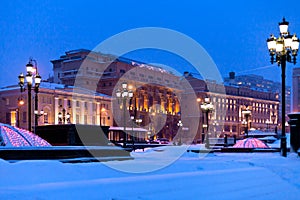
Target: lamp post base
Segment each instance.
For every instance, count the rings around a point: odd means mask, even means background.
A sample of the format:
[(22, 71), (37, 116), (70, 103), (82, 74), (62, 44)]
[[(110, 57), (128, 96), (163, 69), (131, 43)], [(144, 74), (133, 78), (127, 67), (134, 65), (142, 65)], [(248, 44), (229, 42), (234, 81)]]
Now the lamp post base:
[(281, 150), (281, 154), (283, 157), (287, 157), (287, 140), (286, 136), (282, 136), (281, 139), (281, 147), (280, 145)]
[(207, 150), (210, 146), (208, 135), (207, 135), (205, 139), (205, 148), (207, 148)]

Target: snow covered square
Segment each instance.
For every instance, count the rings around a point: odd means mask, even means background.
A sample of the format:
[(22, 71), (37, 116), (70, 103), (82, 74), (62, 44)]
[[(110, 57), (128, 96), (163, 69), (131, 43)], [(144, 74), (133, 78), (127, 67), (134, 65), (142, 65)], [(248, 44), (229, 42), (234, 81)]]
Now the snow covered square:
[[(217, 199), (270, 199), (274, 200), (281, 199), (298, 200), (300, 196), (300, 159), (296, 153), (289, 153), (286, 158), (277, 153), (216, 153), (202, 154), (187, 152), (175, 159), (173, 151), (184, 147), (167, 146), (130, 153), (134, 160), (84, 163), (75, 164), (41, 160), (31, 161), (21, 161), (13, 163), (0, 160), (1, 181), (0, 186), (0, 199), (93, 199), (118, 200), (140, 199), (144, 200), (155, 199), (206, 199), (210, 200)], [(141, 169), (139, 173), (125, 172), (129, 168)], [(188, 148), (199, 148), (197, 145)], [(159, 164), (169, 163), (165, 166)]]

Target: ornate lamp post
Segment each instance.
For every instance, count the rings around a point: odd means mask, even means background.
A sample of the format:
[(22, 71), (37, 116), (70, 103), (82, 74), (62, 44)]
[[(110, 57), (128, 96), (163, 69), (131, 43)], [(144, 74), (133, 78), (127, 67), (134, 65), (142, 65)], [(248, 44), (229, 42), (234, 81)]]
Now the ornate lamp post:
[(34, 110), (35, 119), (34, 132), (35, 133), (36, 133), (36, 129), (38, 125), (38, 121), (39, 117), (44, 116), (42, 115), (47, 115), (47, 113), (46, 113), (42, 110), (39, 112), (38, 110)]
[[(28, 130), (31, 131), (31, 94), (32, 86), (35, 92), (35, 110), (38, 110), (38, 96), (39, 88), (41, 80), (41, 76), (38, 74), (37, 67), (37, 62), (31, 58), (30, 59), (27, 65), (26, 66), (26, 72), (27, 70), (26, 78), (28, 97), (28, 106), (27, 110), (28, 118)], [(24, 73), (22, 73), (18, 76), (19, 80), (20, 91), (23, 92), (25, 91), (25, 78), (23, 74)], [(37, 124), (38, 116), (35, 116), (35, 124)], [(35, 65), (34, 67), (32, 63), (36, 64)]]
[[(274, 126), (276, 118), (276, 117), (277, 116), (273, 113), (271, 117), (271, 119)], [(276, 135), (277, 133), (277, 124), (274, 128)]]
[(288, 62), (296, 64), (296, 58), (299, 47), (299, 40), (295, 33), (292, 37), (288, 31), (288, 28), (289, 22), (285, 21), (285, 18), (283, 18), (283, 21), (279, 23), (280, 35), (277, 39), (273, 34), (267, 39), (267, 43), (271, 58), (271, 62), (273, 65), (274, 61), (279, 65), (277, 66), (281, 66), (282, 76), (282, 92), (281, 97), (282, 109), (281, 114), (282, 112), (282, 118), (281, 122), (282, 126), (281, 143), (281, 152), (282, 156), (286, 157), (287, 155), (287, 149), (285, 129), (284, 125), (285, 125), (285, 88), (286, 66), (286, 62)]
[(249, 123), (249, 118), (251, 115), (251, 108), (247, 106), (245, 106), (247, 107), (242, 110), (242, 114), (244, 115), (246, 124), (245, 125), (245, 129), (246, 137), (248, 138)]
[(63, 108), (61, 112), (58, 113), (58, 117), (60, 125), (61, 124), (68, 124), (70, 120), (71, 115), (67, 112), (65, 108)]
[(202, 111), (205, 115), (206, 123), (205, 125), (206, 129), (205, 146), (207, 148), (209, 148), (210, 144), (209, 146), (209, 140), (208, 136), (209, 137), (208, 133), (209, 127), (209, 119), (208, 117), (209, 113), (213, 111), (214, 109), (214, 107), (210, 101), (210, 99), (209, 98), (205, 98), (203, 103), (202, 103), (200, 107)]
[[(102, 126), (102, 112), (105, 112), (107, 110), (103, 107), (101, 108), (100, 109), (100, 126)], [(104, 121), (104, 125), (105, 127), (105, 123)]]
[(180, 136), (178, 145), (181, 145), (182, 144), (181, 137), (181, 131), (183, 124), (181, 120), (179, 120), (177, 124), (177, 125), (179, 128), (179, 135), (180, 133), (179, 137)]
[(128, 92), (128, 85), (125, 81), (124, 83), (123, 81), (121, 91), (119, 88), (116, 92), (116, 96), (119, 102), (119, 100), (121, 100), (123, 109), (123, 120), (124, 142), (123, 146), (126, 147), (127, 138), (126, 129), (126, 103), (127, 99), (131, 98), (133, 97), (133, 93), (130, 89)]
[(269, 131), (270, 126), (271, 122), (268, 118), (266, 121), (267, 127), (267, 131)]

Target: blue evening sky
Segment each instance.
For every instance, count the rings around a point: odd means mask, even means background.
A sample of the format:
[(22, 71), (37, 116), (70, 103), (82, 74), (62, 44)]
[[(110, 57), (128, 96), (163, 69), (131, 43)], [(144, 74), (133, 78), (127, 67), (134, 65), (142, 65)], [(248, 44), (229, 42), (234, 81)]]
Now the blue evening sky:
[[(18, 74), (25, 71), (25, 66), (31, 56), (37, 60), (40, 73), (45, 79), (52, 71), (50, 60), (59, 58), (66, 51), (82, 48), (93, 49), (102, 41), (109, 37), (126, 30), (141, 27), (162, 27), (172, 29), (185, 34), (194, 39), (205, 48), (217, 65), (222, 75), (226, 76), (231, 71), (235, 71), (238, 75), (250, 73), (261, 75), (269, 79), (280, 81), (280, 68), (275, 65), (270, 66), (268, 51), (266, 45), (266, 40), (272, 32), (277, 36), (279, 32), (278, 25), (283, 16), (290, 22), (289, 31), (300, 34), (300, 17), (299, 10), (300, 4), (299, 0), (291, 0), (286, 2), (274, 0), (270, 1), (257, 0), (249, 1), (205, 1), (157, 0), (145, 1), (135, 0), (119, 1), (113, 0), (109, 1), (89, 0), (82, 1), (70, 0), (1, 0), (0, 5), (0, 68), (1, 72), (0, 79), (0, 87), (17, 83)], [(132, 55), (134, 59), (146, 62), (154, 62), (146, 52)], [(171, 59), (166, 59), (164, 64), (177, 68), (182, 67), (182, 63), (175, 62)], [(292, 71), (293, 65), (289, 64), (287, 72), (287, 83), (291, 86)]]

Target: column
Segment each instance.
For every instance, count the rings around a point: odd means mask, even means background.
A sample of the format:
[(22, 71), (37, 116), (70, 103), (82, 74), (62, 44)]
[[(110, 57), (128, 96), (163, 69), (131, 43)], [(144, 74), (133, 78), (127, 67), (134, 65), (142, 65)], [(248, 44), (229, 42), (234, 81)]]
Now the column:
[(92, 117), (93, 119), (93, 102), (88, 102), (88, 114), (87, 115), (88, 119), (87, 123), (89, 124), (93, 124)]
[(54, 97), (54, 124), (58, 124), (58, 117), (59, 107), (58, 103), (59, 99), (58, 97)]
[(101, 111), (100, 106), (100, 102), (97, 102), (96, 105), (96, 124), (99, 125), (100, 125), (100, 121), (101, 119), (100, 118), (101, 114), (100, 113)]
[(85, 111), (84, 113), (85, 109), (84, 101), (81, 101), (80, 104), (80, 116), (79, 114), (80, 118), (79, 121), (80, 124), (84, 124), (84, 119)]
[(76, 124), (76, 100), (72, 99), (72, 108), (71, 117), (72, 121), (70, 121), (71, 123)]

